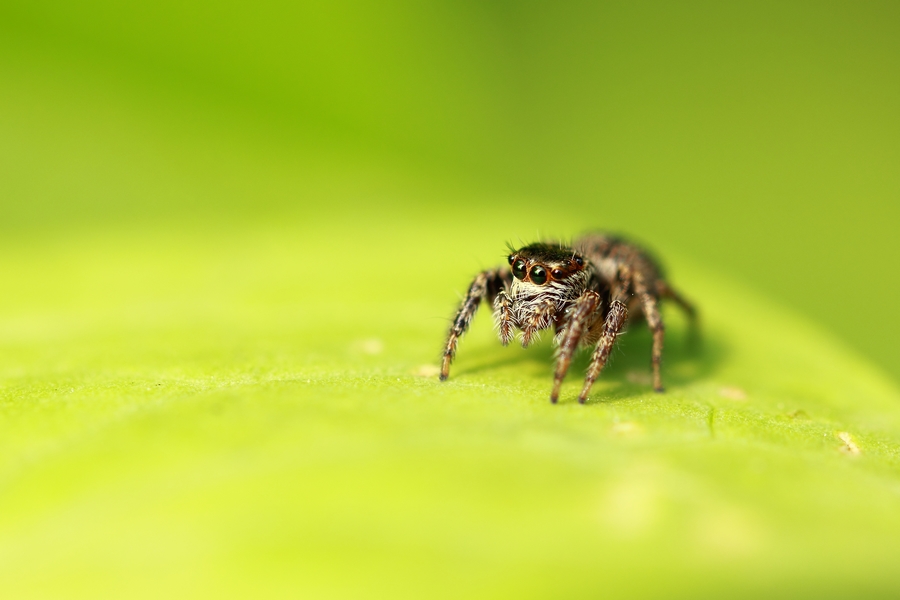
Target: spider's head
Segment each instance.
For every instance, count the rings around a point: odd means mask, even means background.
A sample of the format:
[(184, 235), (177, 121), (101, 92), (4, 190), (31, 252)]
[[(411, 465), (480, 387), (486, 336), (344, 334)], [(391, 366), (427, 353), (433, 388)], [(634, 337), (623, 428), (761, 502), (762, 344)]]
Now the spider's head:
[(535, 243), (513, 251), (507, 258), (515, 278), (519, 282), (532, 286), (535, 293), (540, 293), (542, 287), (549, 284), (551, 289), (555, 284), (568, 285), (575, 284), (580, 279), (577, 275), (584, 272), (586, 263), (582, 257), (570, 248), (564, 246), (541, 243)]
[(548, 327), (563, 315), (566, 308), (585, 291), (589, 277), (589, 263), (573, 249), (561, 245), (542, 243), (535, 243), (510, 252), (508, 259), (514, 278), (510, 289), (510, 293), (517, 322), (523, 330), (539, 330)]

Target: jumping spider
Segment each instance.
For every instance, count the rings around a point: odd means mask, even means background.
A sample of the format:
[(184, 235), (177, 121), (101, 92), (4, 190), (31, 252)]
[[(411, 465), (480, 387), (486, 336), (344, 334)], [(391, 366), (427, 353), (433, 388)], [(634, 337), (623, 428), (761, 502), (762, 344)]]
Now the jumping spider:
[(659, 309), (659, 299), (672, 299), (683, 309), (695, 324), (696, 310), (663, 279), (660, 268), (650, 256), (638, 247), (620, 238), (600, 233), (592, 233), (578, 240), (570, 247), (556, 243), (538, 242), (512, 251), (508, 258), (510, 268), (502, 267), (483, 271), (475, 277), (453, 321), (444, 349), (440, 380), (446, 380), (460, 338), (467, 330), (482, 300), (492, 303), (499, 337), (505, 347), (513, 337), (515, 329), (520, 329), (522, 347), (528, 347), (540, 330), (554, 327), (557, 356), (550, 402), (557, 402), (561, 385), (577, 347), (596, 345), (578, 401), (584, 403), (594, 382), (606, 364), (617, 337), (625, 325), (630, 313), (645, 318), (653, 335), (652, 358), (654, 391), (663, 392), (660, 369), (664, 335), (664, 328)]

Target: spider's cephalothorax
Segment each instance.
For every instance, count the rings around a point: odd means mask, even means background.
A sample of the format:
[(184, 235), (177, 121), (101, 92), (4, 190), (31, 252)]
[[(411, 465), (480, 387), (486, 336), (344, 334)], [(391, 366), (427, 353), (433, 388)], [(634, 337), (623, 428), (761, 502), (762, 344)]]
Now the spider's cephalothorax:
[(509, 267), (485, 271), (476, 276), (453, 322), (445, 347), (440, 378), (446, 379), (460, 338), (466, 331), (482, 299), (493, 304), (495, 321), (501, 341), (505, 346), (519, 329), (523, 346), (528, 347), (539, 331), (553, 327), (558, 351), (551, 401), (556, 403), (561, 384), (578, 346), (596, 345), (579, 401), (584, 403), (594, 381), (606, 363), (617, 336), (622, 331), (630, 312), (645, 318), (653, 333), (653, 379), (655, 391), (662, 391), (660, 368), (664, 331), (658, 305), (661, 298), (673, 298), (695, 320), (695, 310), (663, 280), (659, 268), (650, 257), (636, 246), (616, 237), (603, 234), (590, 234), (575, 242), (571, 247), (556, 243), (535, 243), (513, 251), (508, 257)]
[[(585, 291), (592, 271), (590, 265), (576, 252), (557, 245), (539, 243), (523, 247), (508, 256), (513, 277), (508, 292), (501, 291), (494, 300), (495, 318), (501, 333), (501, 339), (505, 345), (510, 339), (505, 333), (515, 326), (522, 331), (521, 341), (525, 348), (530, 344), (536, 332), (556, 325), (558, 331), (567, 310)], [(508, 324), (504, 322), (505, 318), (504, 306), (509, 302)]]

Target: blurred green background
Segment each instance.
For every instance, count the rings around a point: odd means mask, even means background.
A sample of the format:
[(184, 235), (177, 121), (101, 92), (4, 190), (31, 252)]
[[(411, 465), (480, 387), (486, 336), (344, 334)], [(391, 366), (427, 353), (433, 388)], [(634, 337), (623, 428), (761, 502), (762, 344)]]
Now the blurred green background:
[(442, 190), (477, 191), (478, 201), (454, 193), (383, 205), (398, 219), (424, 211), (457, 227), (486, 218), (479, 209), (503, 208), (497, 237), (599, 227), (625, 230), (746, 281), (811, 316), (898, 377), (900, 358), (892, 342), (900, 331), (895, 277), (900, 151), (900, 42), (897, 3), (664, 3), (610, 4), (350, 2), (241, 4), (9, 2), (2, 3), (2, 226), (6, 235), (90, 226), (120, 227), (159, 221), (293, 217), (328, 222), (358, 205), (314, 207), (293, 190), (273, 189), (267, 168), (316, 169), (354, 157), (365, 168), (402, 169)]
[[(284, 3), (0, 1), (0, 410), (0, 568), (13, 596), (108, 595), (348, 595), (588, 595), (599, 586), (666, 596), (733, 593), (866, 590), (889, 595), (900, 588), (889, 567), (897, 551), (900, 409), (895, 227), (900, 220), (900, 6), (895, 2), (688, 3), (386, 2)], [(708, 344), (699, 358), (681, 350), (683, 322), (672, 316), (671, 393), (662, 401), (637, 384), (649, 341), (638, 331), (596, 394), (614, 402), (586, 407), (546, 407), (550, 348), (505, 355), (481, 321), (462, 347), (457, 382), (439, 389), (421, 368), (436, 361), (447, 318), (473, 273), (502, 259), (504, 244), (598, 228), (627, 232), (653, 247), (709, 318)], [(600, 525), (607, 539), (584, 533), (601, 504), (622, 519)], [(841, 432), (853, 427), (864, 459), (849, 464)], [(716, 390), (738, 384), (751, 401), (737, 404)], [(617, 570), (597, 572), (590, 553)]]

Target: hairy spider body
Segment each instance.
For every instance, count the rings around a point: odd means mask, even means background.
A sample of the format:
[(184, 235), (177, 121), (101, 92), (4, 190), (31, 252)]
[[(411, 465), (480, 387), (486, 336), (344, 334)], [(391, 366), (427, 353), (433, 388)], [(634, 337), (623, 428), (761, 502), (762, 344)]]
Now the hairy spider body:
[(654, 390), (663, 392), (660, 369), (665, 328), (658, 308), (662, 298), (674, 300), (696, 323), (696, 313), (693, 307), (666, 282), (656, 261), (637, 246), (619, 237), (601, 233), (585, 235), (570, 246), (556, 243), (534, 243), (515, 250), (508, 257), (509, 266), (483, 271), (476, 276), (453, 321), (444, 349), (440, 380), (446, 379), (460, 339), (468, 328), (482, 300), (492, 304), (499, 337), (503, 345), (508, 345), (518, 329), (523, 347), (530, 345), (541, 330), (554, 328), (557, 348), (556, 366), (550, 400), (555, 403), (574, 354), (579, 347), (595, 347), (578, 402), (584, 403), (593, 384), (605, 365), (617, 338), (631, 315), (644, 317), (653, 334), (652, 363)]

